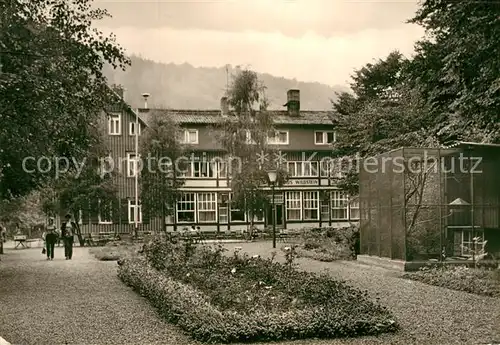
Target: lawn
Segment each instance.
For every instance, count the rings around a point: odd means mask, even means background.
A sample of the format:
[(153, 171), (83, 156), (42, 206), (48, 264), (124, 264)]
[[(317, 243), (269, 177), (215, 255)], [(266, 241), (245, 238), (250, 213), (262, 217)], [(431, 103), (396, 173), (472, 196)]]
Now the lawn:
[(97, 259), (101, 261), (116, 261), (130, 257), (135, 257), (141, 249), (144, 243), (134, 243), (122, 241), (114, 241), (109, 243), (102, 247), (93, 247), (89, 248), (89, 253)]
[(374, 335), (396, 331), (398, 327), (393, 315), (385, 308), (371, 301), (364, 292), (353, 288), (343, 282), (326, 275), (320, 275), (296, 270), (294, 262), (295, 254), (291, 249), (284, 264), (257, 257), (249, 257), (236, 252), (231, 255), (223, 255), (224, 247), (193, 246), (190, 242), (178, 244), (158, 240), (146, 245), (143, 256), (127, 259), (120, 263), (119, 276), (124, 282), (149, 299), (163, 317), (178, 325), (195, 339), (206, 342), (271, 341), (290, 339), (352, 337), (364, 335)]
[(423, 267), (420, 271), (412, 273), (407, 273), (403, 275), (404, 278), (419, 281), (431, 285), (438, 286), (454, 290), (467, 292), (485, 296), (496, 297), (500, 297), (500, 269), (469, 268), (462, 266), (458, 267), (439, 267), (431, 268)]

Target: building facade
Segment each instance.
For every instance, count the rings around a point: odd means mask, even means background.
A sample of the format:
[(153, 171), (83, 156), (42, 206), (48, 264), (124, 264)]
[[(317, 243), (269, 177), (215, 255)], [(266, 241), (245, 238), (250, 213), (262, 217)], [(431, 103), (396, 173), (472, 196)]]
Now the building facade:
[[(191, 149), (186, 155), (187, 168), (178, 177), (184, 180), (181, 197), (171, 215), (165, 219), (167, 232), (199, 225), (201, 231), (212, 232), (239, 231), (247, 229), (251, 221), (243, 211), (231, 206), (231, 177), (224, 162), (226, 155), (212, 134), (213, 126), (224, 117), (231, 116), (226, 97), (221, 100), (221, 108), (216, 110), (185, 110), (139, 109), (135, 111), (123, 104), (114, 108), (107, 120), (107, 139), (114, 168), (119, 200), (114, 212), (100, 212), (96, 215), (82, 215), (81, 225), (84, 232), (111, 232), (128, 233), (137, 226), (138, 231), (149, 231), (162, 230), (162, 219), (148, 219), (142, 209), (140, 201), (140, 184), (137, 177), (139, 172), (136, 148), (136, 131), (138, 131), (138, 141), (153, 116), (168, 116), (183, 129), (182, 141)], [(286, 184), (274, 190), (275, 211), (269, 206), (262, 209), (260, 213), (254, 216), (253, 225), (261, 229), (273, 224), (273, 216), (279, 229), (293, 229), (306, 227), (343, 226), (359, 220), (359, 203), (337, 187), (335, 183), (338, 173), (332, 169), (330, 144), (337, 139), (331, 113), (324, 111), (305, 111), (300, 109), (300, 90), (288, 90), (287, 110), (270, 112), (277, 133), (268, 142), (279, 150), (277, 156), (265, 158), (277, 160), (288, 172), (289, 178)], [(271, 191), (269, 186), (263, 186), (263, 190)]]

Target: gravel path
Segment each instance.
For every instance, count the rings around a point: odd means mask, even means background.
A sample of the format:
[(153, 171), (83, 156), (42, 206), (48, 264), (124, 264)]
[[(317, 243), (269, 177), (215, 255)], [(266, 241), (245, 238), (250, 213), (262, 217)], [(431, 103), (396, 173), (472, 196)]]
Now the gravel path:
[[(306, 259), (298, 259), (297, 262), (302, 269), (315, 272), (323, 272), (327, 270), (332, 275), (348, 282), (353, 286), (366, 290), (375, 299), (379, 299), (382, 305), (387, 306), (395, 315), (402, 327), (401, 331), (394, 335), (384, 335), (378, 338), (372, 337), (361, 339), (351, 339), (310, 343), (311, 345), (330, 344), (437, 344), (445, 345), (452, 344), (500, 344), (500, 299), (480, 296), (458, 291), (450, 290), (400, 278), (399, 273), (352, 262), (339, 262), (327, 263)], [(225, 246), (231, 254), (236, 246), (251, 255), (258, 254), (263, 257), (268, 256), (273, 251), (270, 243), (258, 243), (251, 243)], [(281, 250), (277, 249), (277, 259), (282, 262), (283, 258)], [(279, 243), (276, 247), (280, 248), (283, 244)]]
[[(32, 345), (55, 344), (148, 344), (181, 345), (196, 344), (181, 333), (179, 329), (161, 320), (148, 302), (118, 280), (116, 273), (116, 262), (99, 262), (90, 256), (87, 249), (75, 247), (73, 261), (62, 260), (63, 248), (56, 248), (56, 259), (50, 263), (46, 261), (38, 249), (8, 250), (0, 262), (0, 336), (13, 344)], [(303, 269), (320, 272), (325, 270), (359, 288), (368, 290), (371, 295), (393, 311), (404, 329), (394, 335), (348, 339), (283, 342), (279, 345), (392, 344), (477, 344), (500, 343), (500, 300), (431, 286), (398, 278), (397, 273), (354, 263), (324, 263), (301, 258), (297, 261)], [(248, 244), (225, 244), (231, 251), (238, 246), (250, 254), (269, 255), (272, 251), (270, 243), (252, 243)], [(278, 249), (278, 260), (284, 260)]]
[(7, 250), (5, 255), (1, 255), (0, 268), (0, 336), (12, 344), (30, 345), (85, 344), (94, 344), (98, 345), (113, 344), (121, 345), (128, 344), (162, 344), (166, 345), (193, 344), (190, 340), (179, 332), (177, 328), (159, 319), (155, 311), (148, 302), (123, 284), (116, 276), (117, 262), (100, 262), (89, 256), (87, 248), (74, 247), (73, 261), (64, 260), (63, 248), (56, 248), (55, 261), (46, 261), (40, 249)]

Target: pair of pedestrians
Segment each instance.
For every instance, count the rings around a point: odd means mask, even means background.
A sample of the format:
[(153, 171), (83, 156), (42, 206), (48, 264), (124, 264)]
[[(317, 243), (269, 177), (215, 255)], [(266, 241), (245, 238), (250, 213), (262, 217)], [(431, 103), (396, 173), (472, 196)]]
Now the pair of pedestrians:
[[(61, 236), (63, 241), (66, 260), (71, 260), (73, 255), (73, 247), (74, 235), (77, 227), (75, 222), (71, 221), (71, 215), (65, 215), (65, 221), (61, 227)], [(49, 218), (49, 223), (47, 227), (47, 232), (44, 237), (45, 241), (45, 245), (43, 253), (45, 252), (47, 256), (47, 260), (54, 260), (54, 251), (56, 243), (59, 241), (59, 234), (57, 234), (56, 229), (54, 222), (54, 217)]]

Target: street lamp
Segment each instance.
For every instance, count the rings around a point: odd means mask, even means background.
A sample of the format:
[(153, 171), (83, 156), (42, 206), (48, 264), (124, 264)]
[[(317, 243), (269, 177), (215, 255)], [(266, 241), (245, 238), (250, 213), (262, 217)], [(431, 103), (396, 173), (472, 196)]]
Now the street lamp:
[(275, 186), (277, 178), (277, 172), (275, 171), (268, 171), (269, 184), (270, 183), (271, 184), (272, 196), (273, 223), (273, 248), (276, 248), (276, 209), (275, 202), (274, 198), (275, 198), (274, 194)]

